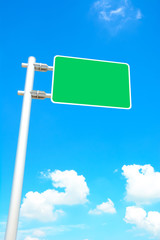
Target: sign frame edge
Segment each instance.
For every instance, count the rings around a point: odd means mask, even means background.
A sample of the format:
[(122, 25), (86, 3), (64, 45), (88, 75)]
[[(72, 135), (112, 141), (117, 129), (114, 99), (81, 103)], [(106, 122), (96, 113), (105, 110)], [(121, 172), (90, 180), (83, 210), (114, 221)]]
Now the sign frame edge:
[[(54, 57), (53, 64), (53, 73), (52, 78), (51, 95), (51, 102), (57, 104), (73, 105), (91, 107), (95, 107), (108, 108), (119, 109), (123, 109), (128, 110), (132, 108), (131, 90), (131, 86), (130, 71), (130, 65), (127, 63), (121, 62), (117, 62), (102, 60), (93, 59), (85, 58), (75, 57), (59, 55), (55, 55)], [(61, 102), (57, 102), (52, 99), (53, 93), (54, 84), (54, 80), (55, 62), (56, 57), (59, 57), (72, 58), (86, 60), (96, 61), (105, 62), (121, 64), (124, 64), (128, 66), (129, 82), (129, 92), (130, 106), (128, 108), (120, 107), (103, 106), (97, 105), (82, 104), (70, 103)]]

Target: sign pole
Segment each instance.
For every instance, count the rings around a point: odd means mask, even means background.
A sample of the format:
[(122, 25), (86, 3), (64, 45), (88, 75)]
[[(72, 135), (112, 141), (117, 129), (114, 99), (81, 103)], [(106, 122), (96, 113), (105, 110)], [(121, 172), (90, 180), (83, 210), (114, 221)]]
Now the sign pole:
[(23, 182), (24, 170), (26, 154), (27, 144), (30, 117), (31, 103), (32, 98), (31, 93), (33, 87), (34, 77), (35, 68), (34, 66), (36, 59), (33, 57), (29, 57), (28, 60), (26, 79), (25, 86), (22, 109), (20, 126), (18, 142), (15, 167), (13, 181), (11, 197), (9, 211), (7, 225), (5, 236), (5, 240), (16, 240), (17, 231), (18, 225), (19, 214), (21, 201), (22, 188)]

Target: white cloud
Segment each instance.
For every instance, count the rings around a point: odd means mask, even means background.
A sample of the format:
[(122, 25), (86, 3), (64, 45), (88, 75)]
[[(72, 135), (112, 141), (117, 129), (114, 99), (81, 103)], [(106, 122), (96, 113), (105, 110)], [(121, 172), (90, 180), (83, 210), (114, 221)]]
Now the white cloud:
[(61, 210), (55, 210), (53, 203), (50, 198), (52, 198), (52, 196), (54, 200), (54, 192), (53, 190), (47, 190), (41, 193), (35, 192), (28, 192), (23, 200), (23, 202), (21, 206), (21, 216), (33, 219), (36, 219), (43, 222), (52, 221), (56, 220), (58, 216), (63, 214), (63, 211)]
[(99, 19), (100, 21), (104, 22), (109, 31), (112, 31), (112, 33), (116, 33), (121, 29), (125, 27), (127, 23), (132, 22), (134, 22), (142, 18), (142, 14), (140, 10), (141, 9), (136, 9), (132, 4), (131, 0), (122, 0), (118, 1), (114, 0), (100, 0), (93, 3), (92, 9), (95, 13)]
[(124, 16), (125, 14), (124, 13), (124, 9), (125, 8), (121, 7), (115, 10), (111, 10), (110, 12), (110, 16), (115, 15), (119, 15)]
[(33, 232), (33, 235), (37, 237), (41, 237), (45, 236), (45, 232), (39, 229), (35, 229)]
[(116, 213), (116, 210), (114, 206), (114, 204), (108, 197), (108, 201), (107, 202), (103, 202), (102, 204), (96, 206), (96, 208), (92, 210), (92, 208), (89, 212), (89, 214), (98, 215), (100, 215), (104, 213), (112, 213), (110, 214)]
[[(26, 240), (39, 240), (46, 235), (45, 232), (40, 229), (34, 229), (32, 230), (33, 229), (29, 230), (28, 231), (29, 232), (31, 233), (32, 231), (32, 235), (28, 235), (23, 239)], [(27, 230), (23, 231), (26, 232), (27, 234)]]
[(139, 204), (149, 204), (155, 201), (160, 201), (160, 172), (155, 172), (153, 167), (150, 165), (146, 165), (142, 166), (133, 164), (135, 165), (127, 165), (129, 166), (124, 165), (122, 168), (123, 172), (122, 174), (124, 175), (127, 180), (126, 191), (126, 200), (129, 201), (133, 201)]
[[(41, 240), (53, 238), (53, 236), (58, 235), (59, 233), (71, 231), (75, 229), (85, 229), (88, 227), (84, 224), (76, 224), (74, 225), (58, 225), (35, 228), (27, 229), (19, 229), (17, 237), (17, 240), (27, 240), (25, 239), (31, 240), (36, 239)], [(1, 238), (4, 239), (4, 238), (5, 237)]]
[(150, 233), (155, 237), (160, 236), (160, 212), (154, 211), (150, 211), (149, 210), (148, 215), (145, 210), (139, 207), (131, 206), (132, 207), (127, 207), (126, 210), (125, 218), (124, 219), (126, 223), (132, 224), (136, 225), (137, 228), (142, 229)]
[(60, 205), (65, 204), (65, 205), (82, 204), (86, 202), (87, 202), (87, 198), (86, 198), (89, 193), (89, 189), (86, 184), (85, 179), (82, 175), (78, 176), (76, 172), (72, 170), (70, 171), (66, 171), (62, 172), (58, 170), (57, 171), (50, 173), (50, 176), (53, 182), (52, 182), (54, 187), (56, 187), (65, 188), (65, 192), (61, 193), (59, 193), (55, 196), (58, 198), (54, 201), (56, 201), (56, 204)]
[(142, 17), (142, 14), (139, 8), (137, 11), (137, 13), (136, 18), (139, 19), (143, 18)]
[(23, 240), (39, 240), (39, 238), (36, 238), (28, 236)]
[(57, 170), (53, 172), (48, 172), (48, 174), (43, 176), (50, 178), (54, 187), (57, 188), (64, 188), (64, 191), (58, 191), (54, 189), (49, 189), (41, 193), (37, 192), (33, 192), (31, 191), (26, 194), (21, 207), (21, 216), (45, 222), (49, 221), (53, 221), (57, 219), (57, 217), (64, 214), (63, 210), (59, 209), (55, 209), (56, 206), (61, 205), (68, 205), (83, 204), (87, 202), (87, 196), (89, 193), (89, 189), (86, 183), (85, 179), (82, 175), (78, 175), (74, 170), (68, 171), (61, 171)]

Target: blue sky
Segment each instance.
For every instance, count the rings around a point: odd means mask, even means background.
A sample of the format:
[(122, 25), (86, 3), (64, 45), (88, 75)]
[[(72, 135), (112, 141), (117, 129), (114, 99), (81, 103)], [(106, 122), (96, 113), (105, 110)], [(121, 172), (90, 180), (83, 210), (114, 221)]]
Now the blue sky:
[[(52, 65), (54, 56), (60, 55), (129, 63), (131, 72), (132, 109), (128, 110), (64, 105), (51, 103), (50, 99), (42, 100), (33, 100), (32, 105), (22, 198), (21, 212), (19, 222), (18, 240), (60, 240), (69, 239), (86, 240), (127, 239), (134, 240), (159, 239), (160, 233), (160, 174), (159, 107), (159, 60), (160, 50), (159, 46), (160, 38), (159, 25), (160, 21), (159, 10), (160, 4), (158, 0), (150, 1), (123, 0), (119, 1), (114, 0), (50, 1), (32, 1), (9, 1), (1, 3), (1, 54), (0, 63), (2, 84), (1, 97), (2, 101), (1, 130), (1, 199), (0, 220), (1, 228), (0, 239), (4, 239), (4, 235), (8, 212), (14, 168), (22, 103), (22, 97), (17, 95), (17, 90), (24, 90), (26, 69), (21, 68), (21, 62), (27, 62), (28, 56), (35, 56), (37, 61)], [(51, 93), (52, 72), (43, 73), (35, 72), (34, 90), (41, 90)]]

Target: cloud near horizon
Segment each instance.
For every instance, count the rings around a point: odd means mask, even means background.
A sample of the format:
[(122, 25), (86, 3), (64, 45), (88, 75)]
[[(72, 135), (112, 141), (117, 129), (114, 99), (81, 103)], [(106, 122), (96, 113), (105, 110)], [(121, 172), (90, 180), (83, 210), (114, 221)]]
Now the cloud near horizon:
[(52, 180), (53, 188), (64, 188), (64, 191), (58, 191), (54, 189), (49, 189), (41, 193), (31, 191), (26, 194), (21, 207), (21, 216), (26, 218), (35, 219), (44, 222), (55, 221), (59, 216), (64, 214), (64, 211), (61, 209), (57, 209), (57, 206), (83, 204), (87, 202), (87, 196), (89, 193), (89, 189), (86, 182), (84, 177), (82, 175), (78, 175), (76, 171), (72, 170), (61, 171), (57, 170), (53, 172), (48, 171), (47, 175), (42, 173), (43, 176), (48, 178)]
[(132, 4), (131, 0), (122, 0), (118, 1), (114, 0), (97, 0), (99, 1), (95, 1), (92, 6), (92, 10), (100, 21), (104, 23), (104, 24), (110, 32), (114, 34), (116, 33), (125, 27), (127, 24), (132, 22), (133, 23), (141, 19), (142, 18), (142, 14), (140, 9), (135, 8)]
[(49, 238), (58, 235), (63, 232), (68, 232), (73, 230), (74, 229), (86, 229), (87, 226), (84, 224), (66, 225), (53, 225), (52, 222), (50, 226), (41, 226), (37, 228), (19, 229), (17, 237), (17, 240), (42, 240), (51, 239)]
[(41, 240), (38, 238), (36, 238), (28, 236), (23, 240)]
[(43, 236), (44, 238), (46, 234), (45, 233), (45, 232), (40, 229), (34, 229), (33, 232), (31, 229), (30, 233), (32, 231), (32, 235), (31, 236), (29, 235), (26, 236), (24, 240), (40, 240)]
[(126, 212), (124, 220), (126, 223), (133, 224), (139, 229), (144, 230), (147, 232), (149, 232), (152, 236), (157, 237), (159, 237), (160, 235), (160, 212), (154, 211), (149, 211), (147, 214), (146, 212), (143, 208), (132, 206), (126, 208)]

